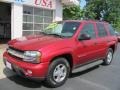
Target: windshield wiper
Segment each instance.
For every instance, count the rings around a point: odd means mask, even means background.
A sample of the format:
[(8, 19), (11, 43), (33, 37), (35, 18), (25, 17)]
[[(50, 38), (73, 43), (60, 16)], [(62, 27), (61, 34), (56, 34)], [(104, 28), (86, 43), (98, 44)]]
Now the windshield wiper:
[(47, 35), (47, 33), (43, 32), (39, 32), (42, 34)]
[(53, 33), (52, 33), (40, 32), (42, 34), (47, 35), (51, 35), (56, 36), (61, 38), (65, 37), (59, 34)]
[(53, 35), (61, 38), (65, 37), (59, 34), (52, 33), (47, 35)]

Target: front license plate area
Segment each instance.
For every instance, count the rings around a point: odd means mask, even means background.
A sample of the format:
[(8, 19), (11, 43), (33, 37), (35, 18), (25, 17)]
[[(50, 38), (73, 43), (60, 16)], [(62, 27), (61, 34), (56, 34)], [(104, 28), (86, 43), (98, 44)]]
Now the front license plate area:
[(11, 62), (10, 64), (7, 60), (6, 63), (6, 67), (12, 70), (12, 67)]

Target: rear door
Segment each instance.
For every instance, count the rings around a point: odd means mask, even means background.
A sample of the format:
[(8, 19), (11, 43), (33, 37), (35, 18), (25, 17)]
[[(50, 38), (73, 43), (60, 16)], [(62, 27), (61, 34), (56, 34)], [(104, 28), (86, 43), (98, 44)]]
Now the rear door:
[(108, 33), (106, 29), (105, 28), (104, 23), (99, 22), (97, 23), (96, 24), (97, 36), (96, 40), (98, 41), (96, 43), (98, 47), (96, 54), (97, 58), (100, 59), (104, 58), (106, 55), (107, 49), (108, 45), (107, 47), (108, 44), (106, 43), (110, 42), (108, 40)]

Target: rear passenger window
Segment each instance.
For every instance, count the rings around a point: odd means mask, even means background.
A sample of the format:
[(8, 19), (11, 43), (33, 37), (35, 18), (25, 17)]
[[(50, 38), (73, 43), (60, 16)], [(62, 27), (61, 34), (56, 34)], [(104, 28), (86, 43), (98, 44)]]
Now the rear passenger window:
[(110, 34), (111, 35), (115, 35), (115, 32), (112, 26), (109, 24), (108, 27)]
[(107, 33), (105, 29), (104, 24), (100, 23), (97, 23), (98, 35), (99, 37), (103, 37), (107, 36)]
[(90, 38), (95, 38), (96, 36), (95, 30), (94, 29), (94, 25), (91, 23), (86, 23), (88, 24), (84, 25), (83, 29), (81, 30), (80, 35), (83, 34), (88, 34), (92, 37)]

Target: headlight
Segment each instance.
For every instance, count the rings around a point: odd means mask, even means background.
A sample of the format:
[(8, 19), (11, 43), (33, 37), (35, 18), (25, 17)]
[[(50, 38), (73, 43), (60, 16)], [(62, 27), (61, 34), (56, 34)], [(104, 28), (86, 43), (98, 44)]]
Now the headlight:
[(37, 51), (25, 51), (23, 61), (34, 63), (40, 63), (40, 61), (41, 53)]

